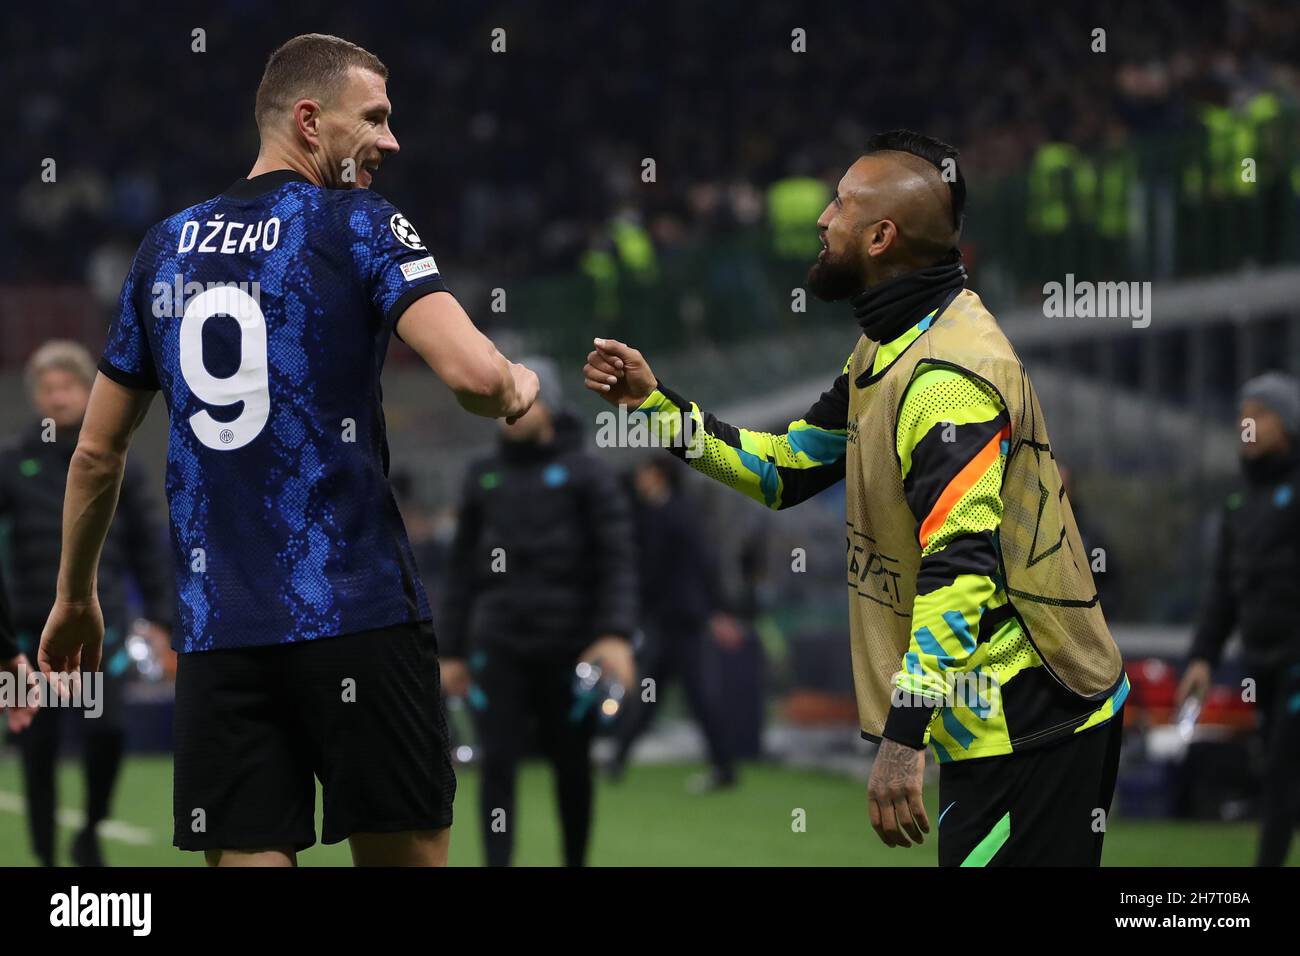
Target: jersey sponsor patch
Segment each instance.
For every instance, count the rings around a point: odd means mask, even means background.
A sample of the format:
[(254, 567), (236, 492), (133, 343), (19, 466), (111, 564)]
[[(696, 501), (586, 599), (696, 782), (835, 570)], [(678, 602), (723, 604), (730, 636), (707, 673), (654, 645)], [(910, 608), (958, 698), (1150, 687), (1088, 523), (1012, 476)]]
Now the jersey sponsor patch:
[(435, 261), (430, 255), (420, 259), (400, 264), (400, 269), (403, 275), (408, 282), (427, 275), (438, 274), (438, 269)]
[(424, 250), (425, 248), (414, 226), (401, 213), (394, 213), (389, 222), (390, 229), (399, 242), (412, 250)]

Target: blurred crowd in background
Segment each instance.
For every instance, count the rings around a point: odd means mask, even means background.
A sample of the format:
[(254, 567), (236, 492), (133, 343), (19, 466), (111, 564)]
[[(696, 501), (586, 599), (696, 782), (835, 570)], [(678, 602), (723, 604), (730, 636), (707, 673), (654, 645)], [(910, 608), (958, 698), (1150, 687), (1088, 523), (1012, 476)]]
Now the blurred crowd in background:
[[(328, 13), (330, 29), (376, 51), (390, 68), (394, 127), (405, 153), (380, 171), (375, 187), (407, 209), (442, 262), (502, 279), (574, 271), (588, 250), (612, 247), (634, 265), (688, 240), (762, 222), (783, 199), (770, 187), (792, 176), (833, 182), (870, 131), (905, 125), (934, 132), (961, 148), (968, 179), (986, 180), (1026, 169), (1044, 143), (1065, 142), (1080, 150), (1114, 148), (1133, 136), (1199, 128), (1206, 107), (1239, 107), (1263, 91), (1294, 99), (1300, 83), (1294, 52), (1300, 37), (1300, 9), (1288, 2), (1106, 2), (1084, 5), (1005, 4), (994, 14), (980, 3), (927, 1), (872, 3), (847, 30), (842, 7), (810, 2), (795, 12), (770, 3), (700, 4), (630, 0), (613, 23), (598, 3), (564, 10), (538, 4), (423, 4), (409, 1)], [(28, 283), (86, 280), (110, 303), (141, 232), (164, 215), (208, 196), (244, 171), (255, 148), (251, 98), (268, 50), (246, 37), (286, 37), (298, 31), (306, 11), (247, 2), (170, 6), (157, 14), (131, 2), (115, 9), (116, 28), (105, 34), (97, 5), (85, 1), (83, 15), (35, 9), (4, 27), (10, 36), (0, 75), (12, 92), (11, 141), (0, 160), (12, 221), (0, 236), (0, 279)], [(59, 199), (52, 202), (38, 174), (47, 156), (58, 161)], [(654, 188), (640, 179), (645, 157), (656, 163)], [(794, 29), (805, 30), (806, 54), (793, 53)], [(505, 53), (492, 52), (493, 30), (504, 29)], [(203, 30), (204, 52), (193, 52), (195, 28)]]

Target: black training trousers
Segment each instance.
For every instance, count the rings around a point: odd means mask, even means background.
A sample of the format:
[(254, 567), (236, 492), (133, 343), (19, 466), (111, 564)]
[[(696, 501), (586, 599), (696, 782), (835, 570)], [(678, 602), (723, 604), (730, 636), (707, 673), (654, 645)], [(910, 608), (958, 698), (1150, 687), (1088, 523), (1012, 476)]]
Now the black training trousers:
[(481, 774), (479, 802), (486, 860), (489, 866), (509, 866), (519, 820), (515, 800), (517, 768), (525, 753), (531, 725), (536, 727), (540, 749), (553, 768), (562, 827), (565, 866), (582, 866), (585, 860), (593, 810), (593, 785), (590, 749), (596, 725), (595, 708), (582, 706), (574, 694), (576, 655), (552, 652), (530, 655), (510, 646), (501, 645), (478, 648), (469, 657), (472, 685), (469, 698), (478, 736)]
[(1256, 866), (1281, 866), (1287, 857), (1294, 829), (1300, 817), (1300, 662), (1293, 662), (1260, 679), (1258, 685), (1258, 705), (1263, 718), (1264, 761), (1260, 835), (1256, 861)]

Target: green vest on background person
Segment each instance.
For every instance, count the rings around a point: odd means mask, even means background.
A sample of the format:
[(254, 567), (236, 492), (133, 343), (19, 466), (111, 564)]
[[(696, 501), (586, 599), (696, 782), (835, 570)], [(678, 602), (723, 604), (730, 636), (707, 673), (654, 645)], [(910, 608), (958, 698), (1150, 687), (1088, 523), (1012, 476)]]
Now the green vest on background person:
[[(1282, 115), (1281, 102), (1273, 93), (1259, 93), (1240, 108), (1205, 105), (1198, 111), (1204, 137), (1204, 153), (1193, 158), (1184, 171), (1183, 184), (1184, 194), (1190, 199), (1219, 198), (1245, 198), (1253, 195), (1257, 181), (1268, 182), (1276, 175), (1276, 163), (1284, 157), (1274, 156), (1269, 134)], [(1254, 177), (1246, 177), (1243, 162), (1254, 160)]]
[(1129, 231), (1129, 205), (1130, 189), (1136, 179), (1136, 160), (1132, 150), (1121, 148), (1101, 153), (1095, 161), (1081, 160), (1089, 166), (1090, 179), (1088, 192), (1080, 197), (1080, 207), (1099, 235), (1112, 239), (1126, 237)]
[(656, 255), (653, 243), (648, 231), (634, 217), (619, 215), (610, 220), (610, 234), (621, 265), (626, 272), (638, 282), (648, 284), (654, 282), (658, 276)]
[(594, 313), (599, 319), (615, 319), (619, 312), (618, 279), (617, 264), (613, 254), (606, 249), (593, 247), (584, 252), (580, 260), (580, 270), (592, 281), (594, 290)]
[(821, 250), (817, 230), (811, 225), (817, 221), (831, 199), (831, 192), (824, 182), (813, 177), (794, 176), (781, 179), (769, 186), (766, 198), (768, 220), (773, 251), (780, 259), (805, 260), (816, 255)]
[(1032, 233), (1042, 235), (1058, 235), (1064, 233), (1071, 223), (1072, 199), (1077, 196), (1091, 194), (1095, 189), (1095, 173), (1073, 144), (1061, 142), (1048, 142), (1042, 144), (1035, 153), (1028, 176), (1028, 227)]

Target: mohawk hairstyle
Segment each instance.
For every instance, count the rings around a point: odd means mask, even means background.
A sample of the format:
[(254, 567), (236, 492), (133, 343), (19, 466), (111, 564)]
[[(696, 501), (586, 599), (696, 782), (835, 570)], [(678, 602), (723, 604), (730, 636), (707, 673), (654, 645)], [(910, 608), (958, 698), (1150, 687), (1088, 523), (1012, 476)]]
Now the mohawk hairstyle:
[[(864, 155), (885, 151), (905, 152), (927, 161), (938, 170), (949, 188), (954, 229), (960, 234), (964, 225), (965, 217), (966, 187), (964, 176), (957, 162), (958, 151), (950, 145), (932, 137), (908, 129), (897, 129), (872, 135), (866, 143)], [(953, 172), (951, 180), (946, 174), (945, 163), (948, 159)]]

